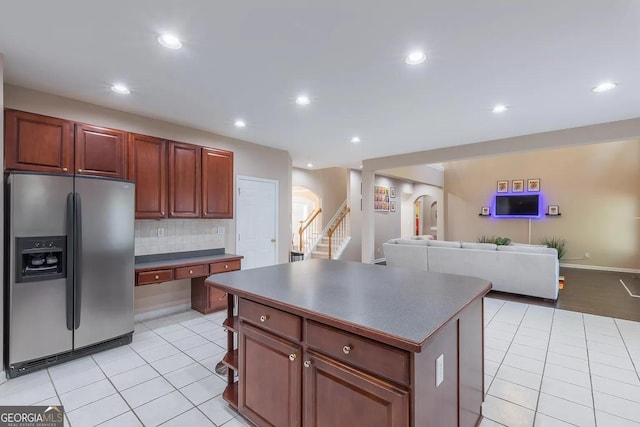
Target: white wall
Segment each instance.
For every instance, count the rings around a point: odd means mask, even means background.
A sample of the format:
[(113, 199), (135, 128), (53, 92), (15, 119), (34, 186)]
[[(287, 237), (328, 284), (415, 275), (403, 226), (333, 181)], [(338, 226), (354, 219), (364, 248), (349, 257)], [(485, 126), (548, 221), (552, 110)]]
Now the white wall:
[[(298, 168), (292, 168), (292, 185), (304, 187), (312, 191), (319, 196), (322, 210), (322, 228), (326, 226), (338, 209), (346, 199), (347, 193), (348, 170), (343, 168), (330, 168), (315, 170), (310, 170)], [(294, 224), (294, 228), (298, 225)]]
[(361, 220), (362, 214), (362, 176), (360, 170), (348, 170), (348, 204), (351, 210), (349, 215), (350, 221), (350, 225), (351, 239), (349, 243), (342, 253), (340, 258), (343, 260), (361, 262), (362, 226)]
[[(10, 85), (5, 85), (5, 107), (139, 133), (167, 139), (227, 150), (234, 152), (234, 174), (271, 179), (279, 181), (278, 210), (278, 263), (288, 262), (289, 256), (291, 229), (291, 158), (288, 152), (195, 129), (91, 104), (54, 95)], [(141, 312), (185, 302), (185, 296), (189, 288), (189, 280), (183, 280), (157, 285), (149, 285), (136, 289), (136, 311)], [(224, 248), (232, 254), (235, 250), (235, 220), (218, 220), (217, 224), (222, 224), (225, 228)]]

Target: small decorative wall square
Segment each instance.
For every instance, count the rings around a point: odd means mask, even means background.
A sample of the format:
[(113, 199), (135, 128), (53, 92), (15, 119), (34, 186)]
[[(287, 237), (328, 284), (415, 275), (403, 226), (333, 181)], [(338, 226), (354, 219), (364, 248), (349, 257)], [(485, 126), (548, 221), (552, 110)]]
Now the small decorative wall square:
[(560, 215), (559, 208), (559, 206), (557, 205), (548, 205), (548, 210), (547, 215), (551, 216), (555, 216)]
[(396, 192), (395, 187), (390, 187), (390, 198), (395, 198), (396, 196)]
[(396, 210), (396, 203), (395, 201), (391, 201), (390, 204), (390, 210), (391, 212), (395, 212)]
[(506, 180), (501, 180), (503, 181), (497, 181), (497, 190), (495, 190), (499, 193), (504, 193), (508, 192), (508, 186), (509, 182)]
[(523, 192), (524, 190), (524, 180), (512, 180), (512, 192)]
[(490, 207), (486, 206), (482, 206), (484, 207), (481, 207), (481, 216), (489, 216), (490, 214)]
[(539, 192), (540, 190), (540, 179), (528, 179), (527, 182), (527, 191), (530, 192)]

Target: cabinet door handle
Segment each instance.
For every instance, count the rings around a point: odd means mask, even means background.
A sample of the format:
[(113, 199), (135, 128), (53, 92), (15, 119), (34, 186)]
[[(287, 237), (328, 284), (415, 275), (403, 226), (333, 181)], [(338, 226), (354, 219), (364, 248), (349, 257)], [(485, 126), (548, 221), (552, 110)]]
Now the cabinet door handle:
[(226, 291), (219, 299), (220, 300), (222, 300), (226, 298), (228, 294)]
[(225, 264), (225, 269), (228, 269), (229, 268), (228, 264)]
[(311, 365), (313, 363), (309, 360), (306, 361), (305, 360), (303, 364), (305, 368), (309, 368)]
[(263, 322), (264, 322), (269, 319), (268, 315), (261, 315), (260, 317), (260, 321)]
[(68, 168), (65, 167), (61, 169), (65, 172), (68, 171)]
[(158, 280), (159, 279), (159, 275), (155, 275), (155, 280)]
[(193, 270), (189, 270), (189, 274), (193, 274)]
[(164, 210), (163, 212), (162, 210), (161, 215), (164, 216), (165, 214)]
[(298, 356), (294, 353), (293, 353), (289, 355), (289, 360), (291, 361), (295, 361), (297, 357)]
[(83, 170), (82, 169), (78, 169), (78, 172), (82, 172)]
[(343, 350), (343, 353), (347, 355), (351, 353), (352, 347), (349, 345), (345, 345), (342, 350)]

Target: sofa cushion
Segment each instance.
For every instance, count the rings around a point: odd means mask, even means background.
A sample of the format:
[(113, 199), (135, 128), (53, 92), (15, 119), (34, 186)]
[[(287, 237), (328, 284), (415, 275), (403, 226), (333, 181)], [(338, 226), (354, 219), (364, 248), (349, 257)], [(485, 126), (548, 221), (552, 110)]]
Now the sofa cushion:
[(544, 245), (536, 245), (520, 243), (512, 242), (511, 241), (510, 246), (529, 247), (540, 247), (545, 248), (548, 246)]
[(397, 244), (408, 245), (427, 246), (428, 245), (428, 241), (424, 240), (408, 239), (399, 238), (401, 239), (396, 239), (395, 243)]
[(497, 250), (503, 252), (510, 252), (529, 253), (533, 253), (552, 254), (557, 256), (557, 250), (554, 248), (543, 247), (527, 246), (498, 246)]
[(462, 248), (469, 249), (490, 250), (496, 250), (497, 246), (496, 244), (488, 243), (480, 243), (466, 242), (462, 242), (461, 244)]
[(429, 240), (427, 241), (429, 246), (438, 247), (457, 248), (461, 248), (461, 246), (460, 242), (456, 241), (451, 241), (433, 240)]
[(383, 248), (385, 258), (387, 266), (394, 267), (398, 267), (415, 268), (427, 271), (427, 249), (426, 245), (419, 246), (417, 245), (408, 245), (384, 243)]

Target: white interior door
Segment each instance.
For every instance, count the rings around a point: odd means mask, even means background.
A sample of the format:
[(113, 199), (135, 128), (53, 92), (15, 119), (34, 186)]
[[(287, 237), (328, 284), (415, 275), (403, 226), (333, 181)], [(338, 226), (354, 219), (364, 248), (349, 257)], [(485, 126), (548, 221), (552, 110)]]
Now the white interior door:
[(273, 180), (237, 176), (236, 238), (236, 254), (244, 256), (241, 269), (247, 269), (273, 265), (277, 263), (277, 214), (278, 182)]

